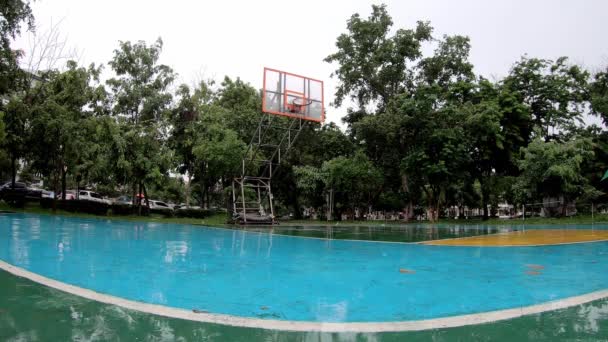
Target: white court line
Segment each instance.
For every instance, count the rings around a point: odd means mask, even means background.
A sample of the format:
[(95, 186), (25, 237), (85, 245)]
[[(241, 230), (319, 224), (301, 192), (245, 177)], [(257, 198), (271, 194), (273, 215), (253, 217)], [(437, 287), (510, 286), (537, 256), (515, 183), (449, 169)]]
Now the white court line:
[(587, 294), (525, 307), (440, 318), (411, 321), (383, 322), (360, 322), (332, 323), (305, 321), (271, 320), (209, 313), (196, 313), (192, 311), (159, 305), (133, 301), (71, 285), (51, 279), (12, 265), (0, 260), (0, 268), (10, 273), (59, 290), (92, 300), (107, 304), (116, 305), (128, 309), (173, 318), (240, 327), (306, 332), (310, 331), (327, 332), (364, 332), (368, 333), (381, 332), (417, 331), (421, 330), (456, 327), (493, 322), (570, 307), (608, 297), (608, 290), (604, 290), (593, 292)]

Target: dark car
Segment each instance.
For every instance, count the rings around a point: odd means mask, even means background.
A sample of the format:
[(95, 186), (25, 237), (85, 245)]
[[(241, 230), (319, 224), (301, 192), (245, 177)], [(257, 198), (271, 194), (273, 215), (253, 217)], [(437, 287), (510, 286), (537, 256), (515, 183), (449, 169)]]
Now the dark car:
[(0, 199), (4, 199), (6, 202), (24, 202), (28, 200), (39, 200), (42, 196), (42, 189), (29, 188), (25, 183), (21, 182), (16, 182), (13, 184), (12, 182), (8, 182), (0, 186)]

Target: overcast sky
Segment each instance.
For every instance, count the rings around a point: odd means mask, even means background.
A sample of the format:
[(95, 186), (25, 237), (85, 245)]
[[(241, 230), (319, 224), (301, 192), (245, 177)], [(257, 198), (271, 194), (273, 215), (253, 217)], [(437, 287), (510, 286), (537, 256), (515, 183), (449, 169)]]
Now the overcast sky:
[[(240, 78), (261, 89), (263, 66), (271, 67), (309, 76), (326, 81), (325, 86), (326, 97), (331, 101), (336, 83), (330, 77), (333, 67), (322, 60), (335, 50), (335, 38), (346, 30), (346, 21), (355, 12), (367, 18), (372, 4), (381, 2), (356, 0), (348, 1), (315, 0), (239, 1), (222, 0), (216, 1), (142, 1), (116, 0), (96, 1), (74, 0), (40, 0), (32, 3), (38, 31), (42, 31), (52, 23), (62, 20), (61, 30), (68, 38), (70, 44), (82, 51), (81, 63), (108, 63), (120, 40), (144, 40), (150, 43), (160, 36), (165, 43), (161, 60), (180, 74), (179, 82), (191, 83), (203, 77), (220, 80), (225, 75)], [(404, 0), (400, 1), (385, 1), (394, 22), (394, 28), (412, 28), (418, 20), (431, 21), (436, 38), (446, 34), (458, 34), (470, 36), (472, 44), (471, 59), (478, 73), (490, 78), (501, 78), (508, 72), (511, 65), (523, 55), (553, 59), (563, 55), (593, 71), (608, 65), (608, 46), (605, 35), (608, 30), (608, 1), (596, 0), (561, 1), (557, 0), (509, 0), (497, 1)], [(347, 108), (328, 108), (328, 120), (339, 122)], [(16, 45), (26, 48), (25, 42), (21, 39)]]

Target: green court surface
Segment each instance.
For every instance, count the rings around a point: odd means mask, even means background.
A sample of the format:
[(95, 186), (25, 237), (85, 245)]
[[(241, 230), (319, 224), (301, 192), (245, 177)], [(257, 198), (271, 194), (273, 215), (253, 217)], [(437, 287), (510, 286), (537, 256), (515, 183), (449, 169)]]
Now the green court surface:
[(365, 334), (351, 333), (285, 332), (259, 329), (241, 328), (173, 319), (128, 310), (114, 306), (102, 304), (49, 288), (0, 270), (0, 341), (546, 341), (608, 341), (608, 299), (601, 300), (561, 310), (487, 324), (454, 328), (415, 332)]

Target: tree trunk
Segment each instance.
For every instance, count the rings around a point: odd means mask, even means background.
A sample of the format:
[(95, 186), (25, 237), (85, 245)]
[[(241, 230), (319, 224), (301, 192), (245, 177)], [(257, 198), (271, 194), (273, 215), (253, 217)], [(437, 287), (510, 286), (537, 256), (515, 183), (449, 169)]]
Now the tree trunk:
[(206, 164), (202, 163), (201, 167), (200, 182), (200, 195), (201, 195), (199, 207), (204, 208), (205, 197), (206, 187), (206, 183), (205, 179), (206, 177), (205, 173), (206, 169)]
[(201, 183), (201, 196), (200, 207), (204, 209), (206, 209), (207, 188), (207, 182), (204, 180), (202, 180)]
[[(133, 184), (132, 182), (132, 205), (134, 208), (137, 204), (137, 196), (136, 192), (137, 188), (135, 181)], [(134, 211), (131, 211), (131, 215), (133, 212)]]
[(413, 217), (413, 204), (411, 200), (409, 200), (406, 205), (403, 209), (405, 215), (404, 216), (404, 221), (406, 221), (406, 222), (412, 219)]
[(80, 187), (81, 175), (78, 175), (76, 178), (76, 193), (78, 194), (80, 191)]
[(463, 219), (465, 218), (464, 211), (464, 205), (460, 204), (458, 207), (459, 211), (458, 216), (459, 219)]
[[(411, 198), (404, 209), (405, 217), (405, 221), (409, 221), (413, 216), (413, 204)], [(403, 192), (407, 194), (409, 193), (409, 184), (407, 174), (406, 176), (405, 174), (401, 176), (401, 183)]]
[(189, 207), (190, 201), (190, 186), (192, 178), (191, 173), (189, 170), (187, 173), (187, 181), (185, 185), (185, 201), (186, 207)]
[(434, 222), (437, 220), (438, 216), (439, 196), (437, 195), (435, 190), (431, 188), (430, 190), (425, 187), (425, 189), (424, 189), (427, 199), (427, 217), (430, 222)]
[(62, 167), (61, 170), (61, 184), (62, 198), (60, 199), (64, 200), (66, 199), (67, 177), (67, 172), (66, 172), (64, 167)]
[(16, 158), (13, 153), (11, 157), (11, 169), (12, 175), (11, 173), (12, 187), (13, 188), (15, 187), (16, 179), (17, 168), (16, 167)]
[(483, 180), (483, 177), (479, 177), (481, 192), (482, 203), (483, 211), (483, 220), (485, 221), (489, 219), (488, 206), (488, 196), (489, 198), (488, 190), (486, 186), (486, 184)]
[(428, 220), (431, 222), (436, 222), (438, 219), (438, 207), (439, 207), (438, 203), (432, 202), (428, 204), (427, 212)]
[[(142, 199), (140, 198), (139, 198), (141, 193), (142, 193), (142, 184), (143, 183), (139, 182), (139, 190), (137, 194), (137, 195), (139, 199), (138, 203), (138, 208), (137, 213), (138, 211), (138, 216), (141, 216), (141, 210), (142, 202), (141, 204)], [(148, 202), (148, 198), (144, 196), (144, 200), (145, 198), (146, 202)]]
[(487, 193), (486, 195), (484, 191), (482, 191), (482, 197), (483, 215), (483, 220), (485, 221), (489, 219), (488, 205), (487, 198)]
[(146, 204), (147, 212), (149, 215), (150, 211), (150, 202), (148, 198), (147, 190), (144, 183), (142, 181), (141, 186), (142, 189), (143, 187), (143, 193), (145, 200), (146, 198)]
[(300, 209), (300, 205), (299, 200), (297, 194), (296, 194), (292, 203), (294, 212), (293, 215), (294, 215), (293, 218), (296, 219), (301, 219), (302, 217)]
[(205, 209), (209, 209), (210, 207), (210, 190), (211, 186), (209, 184), (206, 188), (206, 204), (204, 208)]
[(56, 194), (58, 193), (58, 173), (56, 169), (54, 173), (53, 171), (53, 190), (55, 194), (52, 206), (52, 210), (54, 214), (55, 213), (57, 209), (57, 198)]

